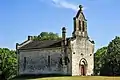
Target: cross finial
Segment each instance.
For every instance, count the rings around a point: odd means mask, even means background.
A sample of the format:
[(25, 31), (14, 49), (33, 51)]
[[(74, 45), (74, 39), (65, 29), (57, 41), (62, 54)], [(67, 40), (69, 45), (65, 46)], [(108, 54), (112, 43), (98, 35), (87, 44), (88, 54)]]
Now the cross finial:
[(82, 11), (83, 6), (81, 5), (79, 5), (80, 11)]

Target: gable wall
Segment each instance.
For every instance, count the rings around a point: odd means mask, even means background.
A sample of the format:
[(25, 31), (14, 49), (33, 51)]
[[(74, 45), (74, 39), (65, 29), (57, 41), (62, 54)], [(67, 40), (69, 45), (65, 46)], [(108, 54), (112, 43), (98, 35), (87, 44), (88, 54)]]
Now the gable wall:
[[(94, 54), (93, 56), (94, 53), (93, 52), (94, 46), (90, 41), (83, 38), (82, 39), (78, 38), (73, 41), (71, 41), (72, 55), (72, 73), (73, 77), (75, 75), (81, 75), (80, 68), (79, 63), (80, 65), (80, 60), (83, 59), (85, 59), (87, 62), (87, 68), (86, 75), (90, 75), (93, 74), (94, 62)], [(82, 52), (83, 55), (81, 55)], [(92, 54), (91, 56), (89, 55)]]

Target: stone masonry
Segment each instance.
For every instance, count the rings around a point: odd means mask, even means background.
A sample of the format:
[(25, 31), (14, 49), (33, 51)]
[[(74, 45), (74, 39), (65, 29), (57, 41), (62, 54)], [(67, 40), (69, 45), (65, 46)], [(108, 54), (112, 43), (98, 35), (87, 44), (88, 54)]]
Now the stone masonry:
[(87, 20), (86, 20), (82, 10), (82, 6), (80, 4), (77, 14), (73, 19), (74, 23), (74, 29), (72, 35), (72, 37), (66, 37), (66, 30), (64, 26), (62, 29), (62, 39), (58, 40), (51, 40), (37, 41), (32, 39), (32, 36), (28, 36), (28, 40), (27, 40), (20, 44), (17, 43), (16, 46), (17, 51), (18, 67), (18, 75), (23, 75), (28, 74), (26, 75), (33, 74), (60, 74), (65, 75), (78, 76), (83, 75), (81, 76), (93, 75), (94, 63), (94, 41), (90, 40), (90, 39), (87, 32)]

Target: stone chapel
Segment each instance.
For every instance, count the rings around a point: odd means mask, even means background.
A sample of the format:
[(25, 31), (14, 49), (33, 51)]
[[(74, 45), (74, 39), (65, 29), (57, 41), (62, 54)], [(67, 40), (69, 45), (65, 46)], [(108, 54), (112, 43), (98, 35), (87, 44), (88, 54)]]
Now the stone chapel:
[(58, 40), (46, 40), (42, 41), (34, 40), (33, 41), (32, 36), (28, 36), (28, 39), (22, 43), (20, 44), (17, 43), (16, 45), (18, 64), (18, 75), (33, 74), (56, 74), (65, 75), (78, 76), (82, 75), (86, 76), (89, 75), (93, 75), (94, 63), (94, 41), (90, 40), (87, 30), (87, 21), (83, 13), (82, 8), (82, 4), (81, 6), (80, 4), (79, 9), (76, 15), (73, 19), (74, 29), (72, 33), (72, 37), (67, 37), (66, 34), (66, 29), (64, 26), (62, 29), (62, 39)]

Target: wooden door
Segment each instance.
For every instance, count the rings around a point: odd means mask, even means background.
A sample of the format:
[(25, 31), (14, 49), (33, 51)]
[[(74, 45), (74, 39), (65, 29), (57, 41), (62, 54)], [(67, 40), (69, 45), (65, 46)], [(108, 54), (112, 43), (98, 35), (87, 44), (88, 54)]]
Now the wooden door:
[(83, 75), (84, 77), (85, 73), (85, 66), (83, 65), (81, 65), (81, 75)]

